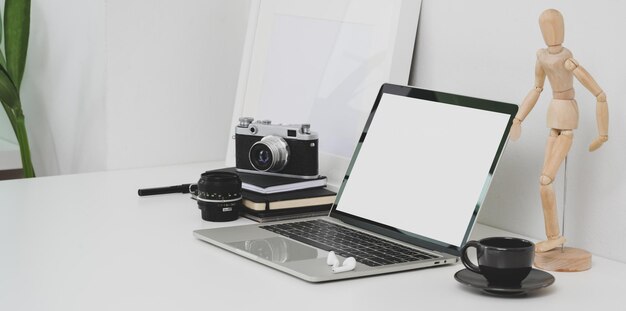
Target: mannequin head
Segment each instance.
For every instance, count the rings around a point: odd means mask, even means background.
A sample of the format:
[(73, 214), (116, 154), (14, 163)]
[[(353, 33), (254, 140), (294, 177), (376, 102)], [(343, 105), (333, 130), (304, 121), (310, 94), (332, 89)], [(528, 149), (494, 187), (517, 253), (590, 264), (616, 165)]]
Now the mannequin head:
[(559, 52), (562, 48), (560, 47), (564, 40), (564, 24), (563, 17), (560, 12), (554, 9), (548, 9), (543, 11), (539, 18), (539, 23), (542, 34), (545, 42), (548, 47), (553, 49), (556, 48)]

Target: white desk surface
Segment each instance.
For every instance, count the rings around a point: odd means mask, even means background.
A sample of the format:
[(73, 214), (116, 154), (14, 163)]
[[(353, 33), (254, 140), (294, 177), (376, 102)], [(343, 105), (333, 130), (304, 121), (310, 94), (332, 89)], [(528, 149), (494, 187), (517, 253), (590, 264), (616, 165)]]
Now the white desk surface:
[[(191, 234), (196, 229), (252, 223), (244, 218), (232, 223), (211, 223), (203, 221), (195, 203), (187, 195), (175, 194), (138, 198), (136, 189), (185, 183), (197, 181), (201, 172), (222, 166), (214, 162), (169, 167), (92, 173), (0, 182), (0, 310), (252, 310), (412, 310), (441, 307), (447, 310), (536, 310), (550, 306), (560, 309), (586, 310), (604, 306), (624, 308), (622, 284), (626, 278), (626, 264), (594, 256), (592, 270), (580, 273), (553, 273), (557, 279), (554, 285), (522, 298), (500, 298), (488, 296), (462, 286), (453, 279), (454, 273), (462, 268), (461, 264), (352, 280), (319, 284), (308, 283), (197, 240)], [(473, 238), (512, 234), (483, 226), (477, 226)]]

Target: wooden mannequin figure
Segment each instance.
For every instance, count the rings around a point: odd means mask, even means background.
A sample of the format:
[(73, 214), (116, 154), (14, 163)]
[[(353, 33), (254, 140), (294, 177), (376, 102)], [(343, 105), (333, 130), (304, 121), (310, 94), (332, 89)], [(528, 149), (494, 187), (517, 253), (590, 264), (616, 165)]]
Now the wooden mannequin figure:
[(540, 179), (540, 193), (543, 210), (547, 240), (537, 243), (535, 265), (548, 270), (563, 271), (580, 271), (589, 269), (591, 265), (591, 255), (586, 251), (570, 248), (561, 248), (567, 240), (560, 234), (558, 219), (555, 193), (552, 185), (558, 170), (568, 153), (572, 144), (573, 136), (573, 130), (578, 127), (578, 110), (577, 103), (574, 98), (573, 77), (577, 78), (597, 99), (596, 112), (598, 136), (589, 146), (589, 151), (594, 151), (603, 145), (608, 139), (608, 108), (605, 93), (591, 76), (573, 57), (571, 52), (562, 45), (564, 38), (564, 25), (563, 18), (560, 12), (554, 9), (547, 9), (540, 15), (539, 23), (547, 48), (538, 49), (535, 70), (535, 85), (525, 98), (514, 120), (510, 136), (511, 140), (517, 140), (521, 134), (521, 124), (536, 104), (543, 89), (546, 75), (552, 88), (553, 96), (548, 108), (547, 121), (550, 132), (546, 146), (543, 167)]

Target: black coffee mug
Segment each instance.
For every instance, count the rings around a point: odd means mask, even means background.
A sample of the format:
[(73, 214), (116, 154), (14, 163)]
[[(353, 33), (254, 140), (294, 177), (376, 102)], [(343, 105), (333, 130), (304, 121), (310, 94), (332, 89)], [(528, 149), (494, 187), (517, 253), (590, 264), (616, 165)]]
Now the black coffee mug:
[[(508, 237), (491, 237), (476, 241), (470, 241), (465, 244), (461, 251), (461, 259), (465, 267), (474, 272), (481, 274), (486, 278), (490, 285), (507, 285), (512, 286), (519, 285), (524, 278), (526, 278), (532, 269), (535, 244), (527, 240)], [(471, 247), (476, 247), (478, 267), (470, 261), (467, 255), (467, 250)]]

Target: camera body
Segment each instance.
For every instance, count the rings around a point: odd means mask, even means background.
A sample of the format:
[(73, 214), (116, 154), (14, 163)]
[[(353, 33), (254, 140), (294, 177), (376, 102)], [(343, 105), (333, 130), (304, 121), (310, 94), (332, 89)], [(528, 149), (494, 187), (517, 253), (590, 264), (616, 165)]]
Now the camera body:
[(268, 120), (254, 121), (254, 118), (245, 117), (240, 119), (235, 131), (236, 149), (236, 167), (239, 172), (253, 173), (305, 179), (314, 179), (319, 177), (318, 150), (318, 134), (310, 131), (310, 125), (306, 124), (285, 125), (281, 124), (273, 124)]

